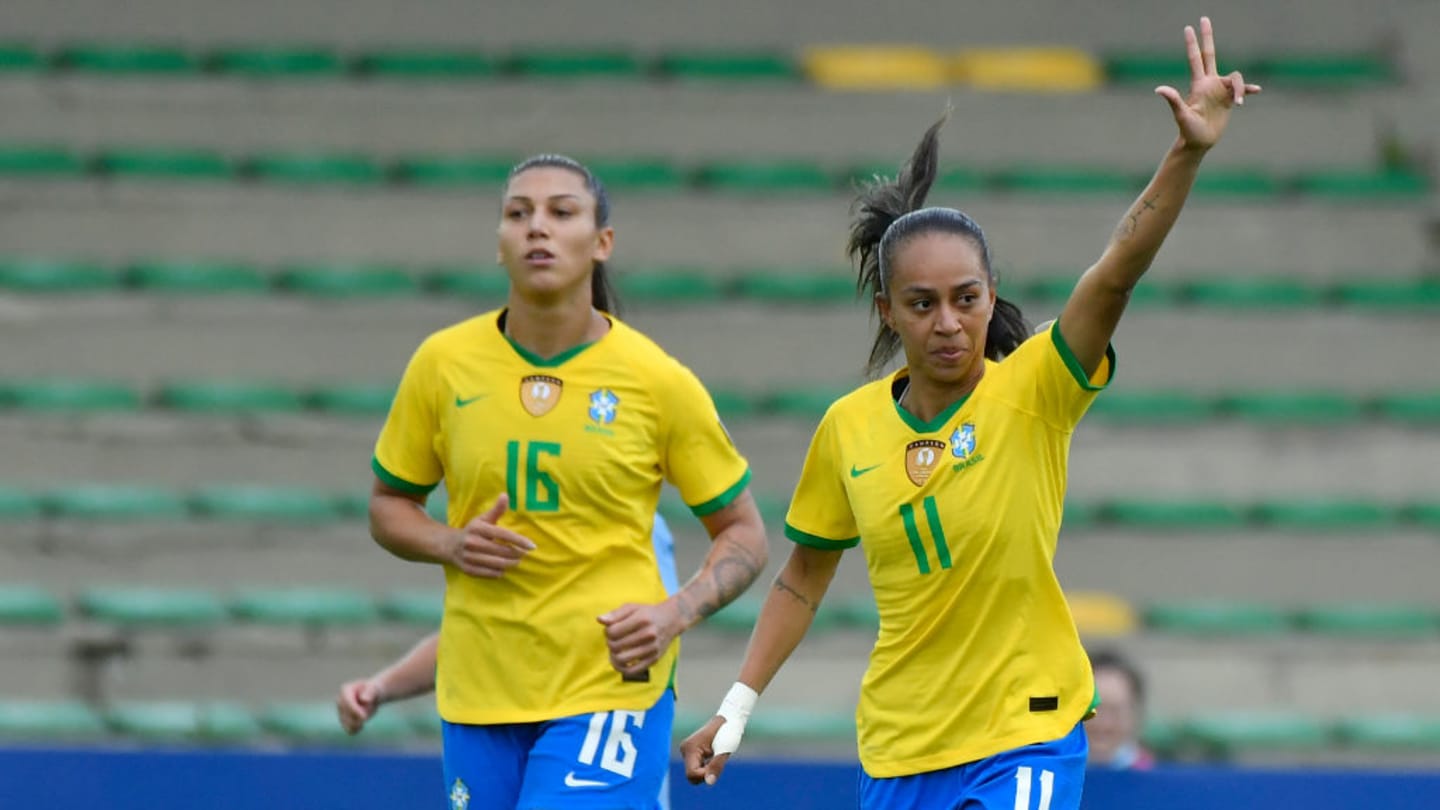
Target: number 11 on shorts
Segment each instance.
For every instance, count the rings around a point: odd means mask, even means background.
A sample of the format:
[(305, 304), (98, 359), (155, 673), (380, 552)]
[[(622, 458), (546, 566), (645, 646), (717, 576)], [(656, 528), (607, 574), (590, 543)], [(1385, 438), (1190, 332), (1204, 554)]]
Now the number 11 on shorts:
[[(1028, 766), (1022, 766), (1017, 769), (1015, 778), (1017, 783), (1014, 810), (1030, 810), (1030, 803), (1032, 788), (1032, 768)], [(1054, 782), (1054, 772), (1047, 770), (1042, 770), (1040, 774), (1040, 791), (1039, 804), (1036, 810), (1049, 810), (1053, 792)]]

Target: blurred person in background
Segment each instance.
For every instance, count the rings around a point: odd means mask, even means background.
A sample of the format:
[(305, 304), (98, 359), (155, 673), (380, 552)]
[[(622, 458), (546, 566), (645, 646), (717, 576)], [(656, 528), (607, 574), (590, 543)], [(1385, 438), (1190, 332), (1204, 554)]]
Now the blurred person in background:
[(1085, 723), (1089, 744), (1088, 767), (1121, 770), (1148, 770), (1155, 765), (1155, 756), (1142, 745), (1140, 738), (1144, 723), (1145, 703), (1144, 679), (1134, 663), (1116, 650), (1102, 650), (1091, 654), (1090, 662), (1100, 703), (1095, 716)]
[(1080, 805), (1088, 749), (1083, 721), (1095, 710), (1097, 696), (1089, 663), (1053, 568), (1065, 490), (1071, 433), (1116, 368), (1110, 340), (1130, 298), (1179, 216), (1206, 153), (1220, 140), (1234, 106), (1261, 89), (1236, 73), (1219, 76), (1211, 21), (1202, 17), (1200, 31), (1184, 29), (1192, 83), (1187, 98), (1170, 86), (1155, 89), (1169, 106), (1179, 133), (1150, 182), (1121, 220), (1101, 257), (1080, 277), (1055, 324), (1033, 336), (1016, 306), (997, 297), (988, 245), (980, 227), (961, 211), (923, 206), (937, 173), (938, 123), (931, 127), (895, 180), (881, 180), (861, 192), (848, 245), (880, 321), (867, 368), (876, 377), (902, 349), (907, 366), (843, 396), (830, 407), (816, 430), (787, 515), (785, 533), (795, 544), (763, 606), (738, 676), (715, 716), (680, 745), (689, 781), (713, 784), (720, 776), (759, 697), (806, 633), (846, 549), (862, 544), (881, 626), (861, 688), (857, 717), (861, 808), (1076, 810)]
[[(497, 258), (509, 277), (507, 305), (434, 333), (421, 344), (406, 369), (376, 446), (369, 522), (375, 542), (402, 559), (442, 565), (447, 579), (434, 678), (442, 730), (445, 789), (452, 808), (560, 808), (654, 807), (668, 769), (678, 636), (743, 593), (767, 563), (764, 525), (748, 488), (750, 469), (726, 433), (708, 392), (690, 370), (616, 317), (606, 268), (615, 240), (604, 186), (583, 164), (559, 155), (541, 155), (522, 162), (510, 173), (501, 204)], [(669, 480), (704, 525), (713, 543), (698, 573), (668, 597), (649, 536), (662, 482)], [(443, 481), (449, 495), (448, 521), (436, 522), (422, 509), (427, 495)]]

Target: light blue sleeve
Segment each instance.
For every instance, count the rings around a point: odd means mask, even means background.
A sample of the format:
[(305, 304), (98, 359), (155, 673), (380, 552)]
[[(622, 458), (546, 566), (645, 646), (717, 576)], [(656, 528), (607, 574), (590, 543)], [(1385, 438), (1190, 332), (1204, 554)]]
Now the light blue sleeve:
[(676, 568), (674, 545), (674, 539), (666, 520), (657, 512), (654, 517), (652, 532), (652, 541), (658, 568), (667, 594), (673, 594), (680, 588)]

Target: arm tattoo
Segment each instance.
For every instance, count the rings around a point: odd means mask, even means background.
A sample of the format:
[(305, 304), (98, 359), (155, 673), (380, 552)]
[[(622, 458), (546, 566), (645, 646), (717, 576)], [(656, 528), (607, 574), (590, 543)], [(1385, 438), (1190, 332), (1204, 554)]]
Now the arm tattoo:
[(715, 559), (710, 566), (709, 575), (704, 578), (706, 593), (695, 598), (693, 604), (689, 598), (681, 598), (678, 605), (687, 623), (708, 617), (740, 595), (759, 575), (761, 568), (747, 550), (738, 545)]
[(773, 589), (788, 593), (794, 598), (809, 609), (812, 615), (817, 612), (819, 605), (808, 598), (803, 594), (787, 583), (783, 579), (777, 577)]
[(1138, 226), (1140, 218), (1147, 211), (1157, 210), (1156, 203), (1160, 196), (1158, 194), (1148, 199), (1142, 198), (1127, 214), (1118, 227), (1116, 233), (1116, 239), (1125, 239), (1133, 236)]

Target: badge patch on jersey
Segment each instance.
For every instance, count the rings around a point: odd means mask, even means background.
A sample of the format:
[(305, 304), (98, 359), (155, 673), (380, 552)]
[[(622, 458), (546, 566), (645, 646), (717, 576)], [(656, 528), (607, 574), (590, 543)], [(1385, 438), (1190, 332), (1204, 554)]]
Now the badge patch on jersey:
[(966, 423), (955, 429), (950, 438), (950, 446), (952, 454), (957, 458), (963, 460), (969, 458), (976, 448), (975, 426), (971, 423)]
[(923, 486), (930, 476), (946, 448), (946, 443), (936, 440), (917, 440), (907, 445), (906, 458), (906, 472), (911, 482), (917, 486)]
[(532, 375), (522, 378), (520, 385), (520, 400), (526, 411), (536, 417), (540, 417), (551, 411), (557, 405), (563, 391), (563, 381), (555, 377), (543, 375)]
[(591, 419), (601, 425), (608, 425), (615, 420), (620, 400), (610, 389), (601, 389), (592, 393), (589, 398), (590, 406), (588, 412)]
[(449, 794), (450, 806), (452, 810), (467, 810), (470, 799), (470, 795), (468, 790), (463, 781), (457, 778), (455, 781)]

